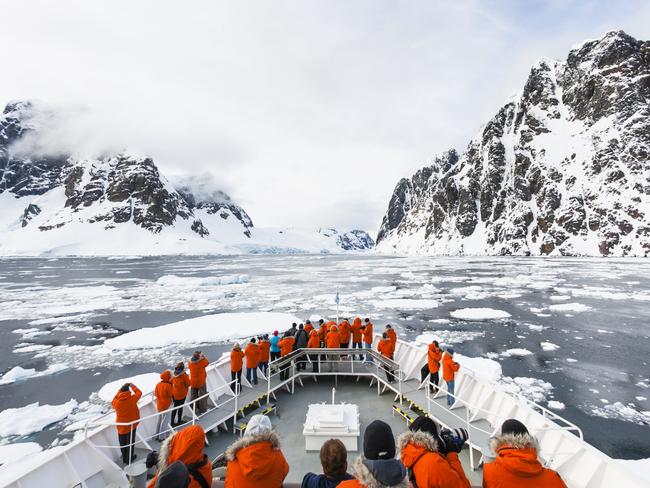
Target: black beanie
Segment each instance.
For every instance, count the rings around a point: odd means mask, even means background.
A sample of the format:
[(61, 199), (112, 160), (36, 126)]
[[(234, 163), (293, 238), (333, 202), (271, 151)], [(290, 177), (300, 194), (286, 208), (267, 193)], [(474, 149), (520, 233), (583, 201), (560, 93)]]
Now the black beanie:
[(155, 488), (188, 488), (190, 483), (189, 471), (183, 462), (179, 461), (175, 461), (162, 472), (158, 476), (157, 480), (155, 484)]
[(439, 433), (439, 428), (435, 421), (426, 416), (418, 416), (412, 423), (409, 427), (412, 432), (421, 431), (427, 433), (431, 435), (435, 438), (437, 438)]
[(386, 422), (376, 420), (367, 426), (364, 435), (363, 447), (365, 458), (370, 460), (387, 459), (393, 459), (395, 456), (395, 442), (391, 428)]
[(501, 431), (501, 435), (508, 434), (526, 435), (530, 434), (524, 424), (519, 421), (515, 419), (508, 419), (502, 424)]

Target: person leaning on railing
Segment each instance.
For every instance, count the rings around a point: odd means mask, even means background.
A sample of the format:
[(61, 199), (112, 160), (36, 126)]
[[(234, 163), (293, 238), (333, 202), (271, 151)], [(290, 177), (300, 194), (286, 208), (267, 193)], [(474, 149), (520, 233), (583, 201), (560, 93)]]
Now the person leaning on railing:
[(236, 387), (235, 393), (241, 390), (241, 380), (242, 374), (244, 353), (242, 351), (239, 343), (235, 343), (231, 351), (230, 356), (231, 381), (236, 381)]
[(458, 455), (464, 444), (464, 439), (455, 440), (452, 436), (448, 442), (440, 436), (440, 426), (433, 420), (425, 416), (420, 416), (413, 421), (408, 430), (400, 435), (397, 442), (401, 455), (401, 459), (408, 471), (411, 484), (413, 488), (470, 488), (470, 483), (465, 474)]
[[(360, 317), (355, 317), (352, 326), (351, 324), (352, 344), (352, 348), (355, 349), (355, 348), (362, 349), (362, 323)], [(357, 359), (361, 360), (363, 359), (363, 355), (359, 355)], [(355, 359), (354, 355), (352, 359)]]
[[(320, 349), (320, 338), (317, 330), (312, 330), (307, 344), (307, 349)], [(309, 354), (309, 358), (312, 363), (312, 370), (315, 374), (319, 372), (319, 363), (318, 354)]]
[[(387, 333), (386, 332), (382, 334), (382, 339), (378, 343), (377, 347), (380, 354), (388, 359), (392, 359), (392, 345)], [(395, 378), (394, 379), (394, 374), (388, 366), (382, 363), (382, 368), (384, 369), (388, 383), (393, 383)]]
[(156, 439), (161, 442), (166, 438), (168, 433), (167, 431), (170, 423), (171, 413), (169, 409), (172, 403), (173, 389), (171, 381), (171, 370), (165, 370), (160, 375), (161, 380), (156, 386), (154, 392), (154, 397), (156, 401), (156, 406), (157, 410), (160, 414), (158, 416)]
[(189, 391), (190, 384), (190, 380), (185, 370), (184, 362), (179, 362), (176, 366), (173, 373), (171, 383), (172, 381), (172, 393), (174, 409), (172, 412), (171, 424), (173, 427), (182, 424), (182, 420), (183, 406)]
[(443, 379), (446, 383), (448, 392), (447, 399), (447, 403), (450, 408), (455, 402), (454, 392), (455, 394), (455, 374), (460, 370), (460, 364), (454, 361), (453, 362), (454, 348), (448, 347), (442, 359)]
[[(295, 341), (293, 335), (288, 335), (279, 340), (280, 353), (280, 357), (286, 357), (292, 352)], [(281, 367), (280, 379), (284, 381), (289, 378), (289, 372), (290, 362), (286, 362), (288, 363)]]
[(390, 343), (391, 348), (390, 355), (390, 359), (394, 359), (394, 353), (396, 348), (397, 340), (397, 335), (395, 331), (390, 324), (387, 324), (385, 328), (385, 332)]
[[(428, 375), (430, 376), (430, 383), (437, 387), (439, 384), (439, 373), (442, 356), (442, 351), (440, 350), (438, 341), (434, 340), (428, 347), (427, 356), (427, 363), (421, 368), (421, 382), (425, 380)], [(431, 388), (432, 392), (435, 388)]]
[(524, 424), (515, 419), (508, 419), (502, 425), (500, 434), (491, 440), (491, 447), (497, 456), (494, 462), (486, 463), (483, 468), (483, 488), (496, 488), (516, 486), (523, 488), (568, 488), (558, 473), (543, 466), (538, 459), (537, 441), (528, 431)]
[(259, 383), (258, 382), (257, 370), (259, 362), (260, 354), (258, 345), (256, 344), (256, 340), (253, 336), (245, 348), (244, 353), (246, 360), (246, 380), (255, 385)]
[(207, 388), (206, 384), (207, 380), (207, 376), (206, 369), (209, 363), (209, 362), (205, 356), (201, 351), (195, 351), (188, 365), (190, 372), (190, 397), (191, 401), (200, 399), (194, 403), (194, 410), (197, 415), (201, 415), (207, 411), (207, 396), (204, 395), (207, 393)]
[[(329, 348), (335, 349), (340, 347), (340, 337), (336, 325), (331, 325), (329, 331), (326, 336), (326, 347)], [(335, 363), (339, 356), (333, 355), (328, 355), (328, 360), (329, 372), (331, 372), (335, 369), (338, 370), (338, 369)]]
[(140, 414), (138, 406), (138, 400), (142, 397), (142, 393), (133, 383), (126, 383), (119, 390), (112, 401), (112, 405), (116, 413), (116, 422), (119, 424), (132, 424), (126, 425), (117, 425), (118, 440), (120, 445), (123, 463), (126, 464), (133, 462), (137, 456), (133, 452), (136, 436), (137, 423), (131, 423), (140, 419)]
[(338, 328), (339, 331), (340, 345), (341, 348), (348, 348), (349, 346), (351, 334), (351, 327), (347, 319), (343, 319)]
[(258, 345), (260, 353), (259, 366), (260, 370), (266, 375), (268, 370), (268, 365), (270, 357), (270, 344), (268, 334), (263, 335), (265, 336), (258, 337)]
[[(362, 327), (364, 348), (368, 349), (372, 349), (373, 339), (373, 325), (369, 318), (365, 318), (364, 323)], [(372, 357), (369, 353), (366, 356), (366, 362), (372, 362)]]

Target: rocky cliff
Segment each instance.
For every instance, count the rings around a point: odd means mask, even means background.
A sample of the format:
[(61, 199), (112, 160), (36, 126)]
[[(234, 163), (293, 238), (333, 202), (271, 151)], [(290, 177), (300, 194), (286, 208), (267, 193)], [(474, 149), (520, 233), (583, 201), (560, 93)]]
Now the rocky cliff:
[(570, 51), (565, 61), (541, 61), (532, 68), (522, 91), (499, 110), (461, 155), (451, 149), (411, 177), (398, 182), (391, 199), (377, 238), (378, 250), (386, 252), (409, 252), (439, 254), (476, 254), (650, 256), (650, 42), (637, 40), (621, 31), (608, 33), (601, 39), (587, 42)]

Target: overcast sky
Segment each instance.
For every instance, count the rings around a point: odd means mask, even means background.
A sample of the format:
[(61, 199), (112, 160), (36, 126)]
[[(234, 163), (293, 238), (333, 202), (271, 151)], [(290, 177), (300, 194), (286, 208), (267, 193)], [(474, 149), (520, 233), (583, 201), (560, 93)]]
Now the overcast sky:
[(257, 226), (276, 226), (360, 228), (376, 232), (396, 183), (450, 147), (463, 148), (508, 97), (523, 87), (530, 66), (541, 57), (565, 58), (570, 47), (584, 40), (601, 37), (607, 30), (622, 29), (639, 39), (650, 39), (650, 1), (610, 1), (566, 0), (460, 1), (409, 0), (231, 1), (41, 1), (3, 1), (0, 7), (0, 104), (15, 99), (39, 99), (71, 110), (50, 141), (85, 152), (116, 146), (153, 156), (165, 173), (211, 173), (222, 187), (248, 211)]

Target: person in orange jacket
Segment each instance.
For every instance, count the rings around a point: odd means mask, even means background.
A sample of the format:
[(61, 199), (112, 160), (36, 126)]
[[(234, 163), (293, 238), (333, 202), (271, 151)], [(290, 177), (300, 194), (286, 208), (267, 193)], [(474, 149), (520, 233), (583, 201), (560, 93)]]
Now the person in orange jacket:
[[(471, 488), (470, 483), (465, 474), (461, 463), (458, 457), (458, 452), (462, 449), (462, 445), (446, 446), (439, 438), (440, 428), (436, 422), (425, 416), (420, 416), (413, 421), (408, 430), (399, 436), (397, 442), (401, 455), (401, 459), (404, 465), (409, 471), (409, 476), (412, 484), (420, 488)], [(454, 450), (447, 450), (450, 446)]]
[(235, 393), (241, 392), (241, 381), (243, 365), (244, 352), (242, 351), (239, 343), (235, 343), (231, 351), (230, 356), (231, 381), (236, 381), (236, 389)]
[(247, 425), (244, 437), (232, 444), (227, 450), (225, 455), (227, 462), (225, 484), (225, 488), (280, 488), (289, 471), (289, 466), (280, 448), (279, 438), (272, 428), (270, 419), (263, 415), (254, 415)]
[(207, 404), (208, 400), (206, 395), (207, 391), (207, 378), (206, 367), (208, 366), (209, 362), (205, 356), (201, 351), (195, 351), (188, 364), (190, 372), (190, 400), (193, 401), (201, 397), (204, 397), (194, 403), (194, 409), (197, 415), (201, 415), (207, 411)]
[(447, 399), (448, 406), (451, 407), (455, 401), (454, 395), (455, 387), (455, 374), (460, 368), (460, 364), (454, 361), (453, 362), (454, 348), (448, 347), (443, 357), (442, 361), (443, 375), (443, 379), (446, 383), (448, 392)]
[(311, 331), (315, 330), (314, 329), (314, 326), (312, 325), (310, 320), (306, 320), (306, 322), (304, 328), (308, 335), (311, 335)]
[(406, 469), (401, 460), (395, 458), (396, 451), (395, 440), (390, 426), (381, 420), (374, 420), (365, 428), (363, 442), (363, 456), (359, 456), (350, 468), (350, 474), (356, 479), (343, 481), (338, 484), (338, 488), (409, 488), (409, 482)]
[(568, 488), (558, 473), (553, 470), (543, 467), (538, 458), (536, 438), (530, 435), (525, 425), (515, 419), (509, 419), (504, 422), (501, 428), (501, 434), (491, 440), (491, 450), (497, 454), (496, 458), (493, 462), (485, 464), (483, 468), (483, 488), (502, 488), (515, 486), (523, 488)]
[[(386, 332), (382, 334), (382, 338), (378, 343), (377, 349), (380, 354), (388, 359), (392, 359), (392, 345), (387, 333)], [(386, 377), (388, 382), (391, 383), (394, 381), (394, 375), (388, 366), (382, 364), (382, 367), (385, 371)]]
[(187, 427), (175, 433), (162, 443), (158, 458), (158, 467), (155, 477), (148, 483), (148, 488), (154, 488), (167, 467), (178, 461), (182, 462), (189, 472), (190, 483), (186, 488), (203, 488), (212, 486), (212, 463), (204, 452), (205, 442), (205, 433), (203, 427), (197, 424)]
[[(352, 342), (352, 348), (362, 349), (362, 333), (361, 329), (362, 327), (362, 323), (361, 318), (357, 316), (354, 320), (351, 326)], [(359, 355), (357, 360), (362, 360), (364, 356)]]
[(173, 388), (171, 381), (171, 370), (166, 370), (160, 374), (161, 381), (156, 386), (154, 392), (154, 397), (156, 401), (157, 410), (160, 414), (158, 418), (156, 439), (161, 442), (166, 438), (168, 433), (167, 430), (170, 423), (171, 413), (169, 409), (172, 403)]
[[(363, 334), (363, 338), (364, 348), (368, 349), (372, 349), (373, 339), (374, 341), (373, 332), (373, 325), (369, 318), (365, 318), (363, 328), (362, 326)], [(372, 357), (370, 354), (366, 354), (366, 362), (372, 362)]]
[[(326, 348), (340, 348), (340, 337), (336, 325), (331, 325), (329, 331), (326, 336)], [(338, 369), (336, 363), (337, 359), (338, 359), (337, 355), (328, 355), (328, 360), (329, 372), (331, 372)]]
[[(438, 341), (434, 340), (428, 347), (427, 356), (427, 363), (421, 368), (421, 381), (424, 381), (428, 375), (430, 383), (437, 387), (439, 384), (439, 372), (441, 364), (442, 355), (442, 351), (440, 350)], [(431, 388), (432, 392), (435, 388)]]
[[(280, 353), (281, 357), (284, 357), (288, 355), (292, 352), (295, 341), (294, 337), (291, 335), (287, 335), (279, 341)], [(287, 363), (281, 367), (280, 378), (282, 380), (288, 380), (290, 363)]]
[(270, 345), (269, 338), (267, 334), (259, 338), (258, 346), (260, 353), (259, 367), (264, 374), (267, 374), (268, 369), (268, 365), (270, 358)]
[[(173, 373), (171, 383), (172, 381), (172, 396), (174, 408), (171, 418), (171, 423), (172, 427), (182, 424), (182, 415), (183, 409), (182, 405), (185, 403), (189, 390), (190, 384), (190, 380), (185, 370), (184, 362), (179, 362), (176, 366)], [(175, 422), (176, 416), (177, 416), (179, 421)]]
[(339, 331), (340, 345), (339, 347), (348, 349), (351, 335), (351, 326), (347, 320), (348, 319), (344, 319), (339, 325), (338, 330)]
[(251, 338), (244, 351), (244, 354), (246, 358), (246, 378), (251, 384), (258, 385), (257, 369), (259, 362), (260, 354), (258, 345), (256, 343), (256, 338)]
[(116, 413), (116, 423), (130, 423), (129, 425), (118, 425), (117, 430), (123, 463), (130, 464), (137, 456), (132, 452), (135, 446), (137, 423), (131, 423), (140, 419), (140, 414), (138, 406), (138, 400), (142, 397), (142, 393), (133, 383), (125, 383), (117, 393), (112, 401), (112, 406)]
[(318, 332), (321, 342), (321, 347), (325, 347), (325, 339), (328, 329), (328, 328), (325, 324), (323, 319), (319, 319), (319, 325)]
[[(317, 330), (311, 330), (307, 346), (308, 349), (320, 349), (320, 338)], [(319, 372), (319, 354), (310, 354), (309, 359), (312, 364), (312, 369), (315, 374)]]
[(390, 324), (386, 324), (386, 329), (385, 331), (390, 342), (391, 346), (391, 354), (390, 358), (394, 360), (394, 354), (396, 347), (397, 340), (397, 336), (395, 331)]

